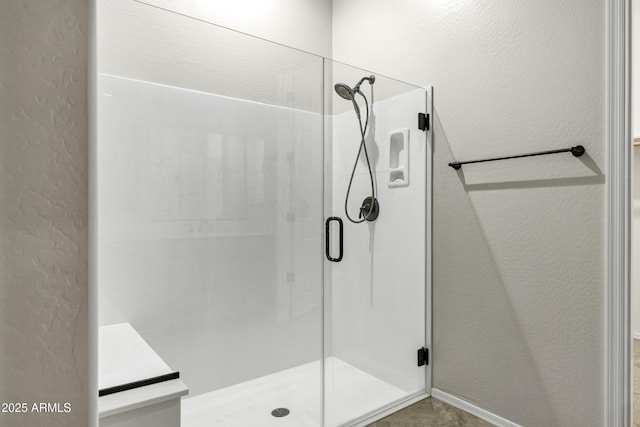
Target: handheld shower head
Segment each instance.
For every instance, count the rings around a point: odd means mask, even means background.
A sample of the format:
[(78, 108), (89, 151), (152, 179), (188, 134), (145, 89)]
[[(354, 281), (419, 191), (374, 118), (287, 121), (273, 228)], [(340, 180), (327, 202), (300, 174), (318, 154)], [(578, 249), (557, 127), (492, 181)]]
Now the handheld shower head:
[(350, 101), (352, 101), (355, 97), (355, 91), (350, 87), (343, 83), (337, 83), (334, 87), (334, 88), (338, 95), (339, 95), (344, 99)]
[(365, 80), (372, 84), (375, 82), (375, 75), (370, 76), (361, 78), (359, 82), (352, 88), (344, 83), (338, 83), (333, 86), (337, 94), (344, 99), (352, 102), (357, 116), (360, 117), (360, 110), (358, 104), (355, 99), (356, 93), (360, 93), (360, 86)]
[(355, 111), (357, 116), (360, 117), (360, 110), (358, 105), (355, 99), (355, 93), (353, 89), (343, 83), (337, 83), (334, 88), (338, 95), (344, 99), (352, 102)]
[(360, 87), (365, 80), (369, 82), (372, 85), (375, 81), (375, 75), (367, 76), (360, 79), (358, 83), (352, 88), (344, 83), (339, 83), (335, 84), (334, 89), (343, 99), (351, 101), (355, 100), (355, 94), (360, 91)]

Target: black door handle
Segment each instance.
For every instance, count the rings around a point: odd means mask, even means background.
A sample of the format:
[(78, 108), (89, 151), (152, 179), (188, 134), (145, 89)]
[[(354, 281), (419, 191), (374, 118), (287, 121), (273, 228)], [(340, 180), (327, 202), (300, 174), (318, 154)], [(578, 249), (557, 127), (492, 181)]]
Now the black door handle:
[[(343, 222), (341, 218), (337, 217), (329, 217), (326, 221), (325, 225), (326, 241), (326, 257), (329, 261), (334, 262), (340, 262), (343, 257)], [(333, 258), (331, 255), (330, 250), (331, 243), (330, 238), (330, 225), (331, 221), (337, 221), (339, 225), (339, 254), (337, 258)]]

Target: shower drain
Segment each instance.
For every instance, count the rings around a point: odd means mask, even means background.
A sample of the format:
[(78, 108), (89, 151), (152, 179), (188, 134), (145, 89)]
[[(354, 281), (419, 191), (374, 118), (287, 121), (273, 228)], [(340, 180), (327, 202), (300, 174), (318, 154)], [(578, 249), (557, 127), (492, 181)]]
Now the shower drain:
[(277, 417), (284, 417), (290, 414), (290, 413), (289, 409), (285, 408), (275, 408), (271, 413), (272, 416)]

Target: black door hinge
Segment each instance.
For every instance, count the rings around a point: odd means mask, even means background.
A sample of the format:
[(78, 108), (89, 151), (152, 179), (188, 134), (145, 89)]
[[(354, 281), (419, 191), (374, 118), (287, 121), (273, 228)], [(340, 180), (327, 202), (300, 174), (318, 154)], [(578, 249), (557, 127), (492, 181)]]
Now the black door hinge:
[(418, 113), (418, 128), (421, 130), (425, 131), (430, 130), (430, 120), (429, 114), (422, 113)]
[(417, 365), (420, 366), (429, 365), (429, 351), (428, 349), (423, 347), (423, 348), (418, 349), (417, 354)]

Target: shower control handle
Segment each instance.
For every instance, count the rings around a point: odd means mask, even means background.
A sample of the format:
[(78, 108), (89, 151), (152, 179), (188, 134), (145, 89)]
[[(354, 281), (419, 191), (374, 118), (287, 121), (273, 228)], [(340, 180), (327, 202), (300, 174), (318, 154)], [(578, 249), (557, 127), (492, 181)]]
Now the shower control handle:
[[(329, 261), (334, 262), (340, 262), (343, 257), (343, 222), (341, 218), (337, 217), (330, 217), (326, 220), (325, 227), (326, 243), (325, 241), (326, 249), (326, 257)], [(330, 240), (331, 231), (330, 230), (332, 221), (337, 221), (339, 228), (339, 254), (337, 258), (331, 257), (331, 238)]]

